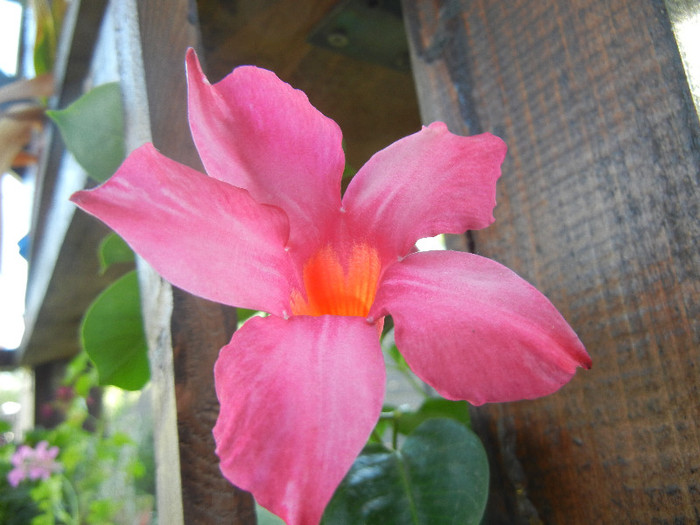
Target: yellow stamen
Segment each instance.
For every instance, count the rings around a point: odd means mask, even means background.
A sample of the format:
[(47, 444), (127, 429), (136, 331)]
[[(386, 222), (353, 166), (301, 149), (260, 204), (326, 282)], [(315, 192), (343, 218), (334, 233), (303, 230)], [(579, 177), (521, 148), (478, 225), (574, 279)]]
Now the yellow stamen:
[(366, 244), (357, 244), (352, 247), (349, 259), (344, 268), (334, 248), (329, 245), (321, 249), (304, 264), (303, 275), (306, 298), (298, 290), (294, 290), (291, 297), (291, 310), (294, 315), (308, 315), (312, 316), (329, 315), (354, 316), (367, 317), (375, 296), (381, 267), (377, 251)]

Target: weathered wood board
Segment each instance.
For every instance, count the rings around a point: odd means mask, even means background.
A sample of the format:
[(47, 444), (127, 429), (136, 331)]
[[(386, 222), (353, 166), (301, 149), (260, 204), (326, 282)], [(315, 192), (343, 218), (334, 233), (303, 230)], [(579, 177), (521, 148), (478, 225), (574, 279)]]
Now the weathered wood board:
[(663, 2), (567, 0), (497, 2), (464, 0), (439, 2), (404, 2), (404, 12), (413, 51), (413, 64), (423, 121), (445, 120), (456, 133), (494, 132), (505, 139), (510, 149), (499, 185), (495, 225), (472, 235), (475, 251), (505, 263), (546, 293), (578, 332), (593, 358), (593, 370), (581, 373), (558, 393), (543, 399), (475, 409), (475, 423), (491, 454), (493, 480), (487, 523), (696, 523), (700, 518), (700, 401), (698, 397), (700, 348), (698, 179), (700, 171), (700, 129)]

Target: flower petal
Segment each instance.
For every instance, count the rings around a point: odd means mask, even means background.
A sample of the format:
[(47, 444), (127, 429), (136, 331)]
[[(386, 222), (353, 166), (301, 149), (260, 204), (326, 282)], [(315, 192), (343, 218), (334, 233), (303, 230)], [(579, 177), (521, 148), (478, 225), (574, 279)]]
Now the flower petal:
[(472, 254), (446, 251), (417, 253), (388, 268), (382, 281), (370, 317), (391, 314), (394, 320), (397, 346), (414, 372), (447, 399), (465, 399), (475, 405), (535, 398), (554, 392), (570, 380), (578, 366), (591, 367), (591, 360), (577, 336), (552, 304), (540, 292), (509, 269), (491, 260)]
[(18, 467), (13, 469), (8, 473), (7, 478), (8, 481), (12, 487), (17, 487), (22, 480), (26, 479), (27, 475), (27, 472), (21, 468)]
[(328, 501), (361, 450), (379, 416), (384, 393), (385, 373), (376, 327), (357, 317), (323, 316), (319, 317), (295, 316), (287, 320), (271, 316), (251, 318), (234, 336), (230, 344), (223, 348), (215, 367), (216, 388), (221, 407), (214, 433), (223, 474), (235, 485), (253, 493), (259, 503), (284, 519), (288, 525), (317, 524)]
[(148, 144), (134, 151), (111, 179), (97, 189), (74, 193), (72, 200), (84, 210), (96, 216), (117, 232), (169, 282), (192, 293), (217, 302), (283, 315), (289, 304), (290, 284), (296, 278), (284, 248), (288, 230), (287, 219), (279, 209), (256, 203), (246, 191), (209, 177), (165, 157)]
[(187, 55), (188, 97), (190, 127), (201, 158), (208, 174), (233, 185), (247, 189), (257, 201), (281, 207), (289, 216), (292, 230), (290, 242), (293, 246), (314, 238), (316, 229), (324, 225), (326, 213), (340, 209), (340, 182), (344, 166), (341, 131), (337, 124), (314, 108), (304, 93), (283, 82), (273, 72), (250, 66), (239, 67), (215, 85), (209, 84), (192, 49)]
[(444, 233), (462, 233), (468, 229), (484, 228), (493, 222), (493, 209), (495, 205), (496, 181), (500, 175), (500, 167), (505, 157), (506, 147), (502, 140), (490, 134), (462, 137), (450, 133), (444, 123), (436, 122), (416, 133), (400, 140), (374, 155), (360, 170), (351, 182), (343, 198), (343, 207), (357, 223), (356, 228), (378, 235), (377, 244), (387, 246), (395, 256), (406, 256), (418, 239)]

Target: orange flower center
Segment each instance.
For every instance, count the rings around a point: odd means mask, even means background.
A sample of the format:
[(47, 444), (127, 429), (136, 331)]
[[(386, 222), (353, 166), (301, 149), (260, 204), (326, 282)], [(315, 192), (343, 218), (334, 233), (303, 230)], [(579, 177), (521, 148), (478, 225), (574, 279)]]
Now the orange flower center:
[(321, 249), (304, 264), (303, 275), (306, 298), (297, 290), (293, 290), (291, 298), (291, 310), (294, 315), (306, 315), (315, 316), (326, 315), (357, 316), (366, 317), (374, 300), (381, 268), (379, 257), (375, 249), (366, 244), (357, 244), (352, 247), (349, 259), (344, 267), (335, 249), (329, 245)]

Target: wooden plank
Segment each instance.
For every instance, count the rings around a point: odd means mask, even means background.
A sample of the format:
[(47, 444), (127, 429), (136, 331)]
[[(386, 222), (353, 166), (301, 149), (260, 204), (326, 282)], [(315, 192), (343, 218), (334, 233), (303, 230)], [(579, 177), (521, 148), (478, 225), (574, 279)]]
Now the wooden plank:
[(344, 136), (348, 162), (357, 169), (373, 154), (398, 139), (420, 129), (417, 102), (411, 74), (387, 68), (368, 61), (354, 59), (310, 44), (308, 38), (313, 29), (340, 3), (336, 0), (282, 0), (275, 2), (227, 2), (220, 0), (198, 0), (206, 70), (212, 81), (217, 81), (238, 65), (251, 64), (272, 70), (281, 78), (307, 94), (312, 104), (340, 125)]
[[(213, 365), (221, 347), (229, 341), (236, 324), (235, 310), (197, 298), (174, 287), (171, 291), (173, 305), (170, 328), (177, 415), (183, 519), (185, 523), (250, 523), (254, 518), (254, 507), (250, 495), (233, 487), (220, 473), (212, 431), (218, 412), (218, 405), (213, 384)], [(191, 139), (187, 122), (184, 60), (186, 48), (198, 46), (197, 14), (193, 3), (186, 1), (147, 0), (138, 2), (138, 13), (152, 141), (161, 152), (176, 160), (201, 170), (201, 165)]]
[[(150, 393), (152, 411), (154, 456), (155, 460), (156, 506), (160, 522), (178, 525), (184, 523), (176, 406), (170, 321), (172, 314), (172, 291), (170, 285), (163, 280), (142, 260), (138, 258), (137, 263), (141, 301), (151, 374)], [(115, 30), (115, 42), (124, 107), (125, 145), (128, 153), (151, 139), (151, 134), (146, 83), (141, 49), (142, 45), (137, 11), (136, 0), (127, 0), (110, 5), (109, 15)]]
[[(115, 275), (98, 276), (97, 243), (108, 230), (86, 217), (74, 216), (74, 205), (67, 200), (71, 192), (82, 188), (86, 175), (64, 166), (64, 147), (60, 136), (48, 125), (43, 137), (46, 148), (42, 151), (36, 178), (31, 227), (31, 246), (25, 320), (26, 330), (19, 352), (18, 363), (30, 366), (72, 356), (79, 351), (78, 327), (83, 313), (94, 298)], [(82, 93), (89, 71), (93, 49), (107, 0), (86, 2), (72, 2), (67, 12), (61, 35), (55, 69), (56, 93), (50, 102), (51, 107), (62, 108), (74, 101)]]
[(664, 0), (665, 4), (684, 67), (686, 75), (695, 106), (696, 113), (700, 116), (700, 55), (697, 51), (697, 34), (700, 29), (700, 3), (695, 0)]
[(495, 225), (472, 236), (476, 251), (507, 264), (546, 293), (578, 332), (593, 357), (593, 371), (580, 373), (561, 392), (541, 400), (482, 407), (475, 411), (474, 421), (490, 452), (493, 478), (487, 523), (696, 523), (700, 518), (700, 447), (698, 387), (700, 358), (698, 221), (699, 127), (663, 2), (568, 0), (493, 2), (485, 0), (463, 0), (443, 2), (403, 2), (423, 120), (444, 119), (455, 132), (491, 131), (503, 137), (510, 147), (499, 186)]

